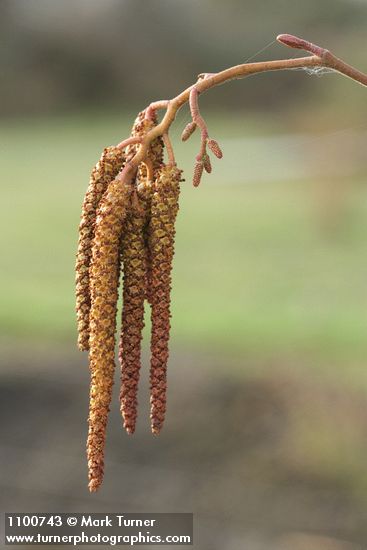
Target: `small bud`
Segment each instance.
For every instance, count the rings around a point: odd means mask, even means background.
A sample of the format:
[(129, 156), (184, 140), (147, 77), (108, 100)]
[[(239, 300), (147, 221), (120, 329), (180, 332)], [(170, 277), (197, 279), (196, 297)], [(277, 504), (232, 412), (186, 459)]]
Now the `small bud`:
[(200, 183), (203, 171), (204, 166), (202, 162), (197, 162), (195, 165), (194, 169), (193, 182), (194, 187), (198, 187)]
[(208, 139), (207, 142), (207, 144), (209, 148), (218, 159), (221, 159), (223, 155), (222, 151), (217, 141), (212, 139)]
[(208, 155), (206, 154), (203, 159), (203, 164), (204, 168), (207, 173), (211, 173), (212, 172), (212, 168), (210, 159)]
[(297, 37), (289, 34), (281, 34), (277, 36), (277, 41), (289, 47), (298, 49), (302, 49), (320, 57), (323, 57), (327, 51), (327, 50), (316, 45), (312, 43)]
[(183, 141), (187, 141), (191, 135), (192, 135), (195, 130), (197, 126), (195, 122), (193, 121), (189, 123), (188, 123), (184, 129), (181, 136), (181, 140)]

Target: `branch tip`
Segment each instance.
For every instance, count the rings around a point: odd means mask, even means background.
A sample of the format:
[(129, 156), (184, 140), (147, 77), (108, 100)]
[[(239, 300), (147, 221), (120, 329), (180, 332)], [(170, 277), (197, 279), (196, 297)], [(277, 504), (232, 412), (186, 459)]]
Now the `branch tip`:
[(172, 167), (176, 165), (175, 157), (172, 145), (169, 137), (168, 132), (163, 132), (162, 136), (167, 152), (168, 159), (169, 163)]
[[(259, 73), (270, 71), (312, 67), (327, 67), (338, 72), (367, 87), (367, 75), (344, 62), (333, 55), (330, 51), (290, 34), (278, 34), (277, 41), (291, 48), (302, 49), (313, 55), (303, 57), (241, 64), (216, 73), (199, 73), (197, 82), (170, 100), (162, 100), (151, 103), (146, 109), (145, 116), (148, 120), (154, 118), (158, 109), (167, 109), (161, 121), (144, 136), (136, 153), (131, 162), (136, 168), (145, 157), (152, 141), (167, 132), (174, 120), (177, 112), (185, 103), (189, 102), (193, 121), (201, 131), (201, 146), (198, 160), (202, 161), (206, 152), (206, 146), (211, 147), (207, 142), (209, 138), (207, 128), (198, 108), (198, 96), (211, 88), (231, 80), (242, 78)], [(216, 153), (213, 148), (212, 152), (219, 158), (223, 157), (220, 148)]]
[(297, 49), (302, 49), (311, 53), (319, 57), (322, 57), (326, 51), (325, 49), (318, 46), (310, 42), (290, 34), (281, 34), (276, 37), (277, 41), (289, 47)]

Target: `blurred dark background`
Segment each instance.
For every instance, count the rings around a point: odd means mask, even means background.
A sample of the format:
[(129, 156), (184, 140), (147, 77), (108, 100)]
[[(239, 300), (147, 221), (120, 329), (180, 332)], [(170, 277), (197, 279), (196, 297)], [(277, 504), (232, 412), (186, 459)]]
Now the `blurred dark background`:
[(367, 3), (363, 0), (256, 1), (135, 0), (1, 0), (0, 5), (0, 140), (2, 208), (0, 238), (2, 259), (0, 316), (2, 449), (1, 456), (1, 510), (11, 512), (127, 512), (192, 511), (195, 515), (195, 547), (201, 550), (353, 550), (367, 547), (367, 399), (367, 281), (366, 89), (334, 73), (309, 74), (302, 70), (264, 74), (213, 89), (199, 99), (212, 136), (220, 142), (225, 158), (213, 161), (213, 171), (196, 190), (190, 184), (198, 137), (182, 145), (178, 136), (189, 119), (187, 106), (180, 111), (170, 131), (178, 163), (185, 173), (177, 231), (167, 426), (159, 438), (151, 437), (148, 426), (149, 311), (147, 317), (139, 425), (134, 438), (124, 435), (119, 417), (117, 377), (107, 446), (105, 483), (97, 495), (87, 493), (85, 450), (89, 376), (86, 356), (77, 352), (74, 307), (74, 265), (80, 208), (91, 170), (103, 147), (127, 137), (136, 112), (154, 100), (172, 97), (193, 82), (199, 72), (214, 72), (239, 63), (301, 55), (274, 42), (278, 33), (293, 33), (324, 46), (362, 70), (367, 71), (366, 46)]

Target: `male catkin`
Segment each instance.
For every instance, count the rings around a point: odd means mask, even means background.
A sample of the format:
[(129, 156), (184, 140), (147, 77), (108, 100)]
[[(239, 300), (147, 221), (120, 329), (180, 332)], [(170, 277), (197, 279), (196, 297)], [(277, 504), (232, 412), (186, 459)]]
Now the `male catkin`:
[[(120, 406), (125, 428), (128, 433), (134, 433), (137, 414), (137, 395), (141, 361), (141, 346), (142, 332), (144, 325), (144, 306), (147, 278), (147, 256), (144, 235), (145, 214), (135, 206), (128, 215), (124, 232), (121, 243), (123, 264), (123, 295), (122, 326), (119, 349), (119, 356), (121, 371)], [(140, 206), (141, 209), (145, 210), (144, 206)]]
[[(146, 163), (140, 164), (134, 190), (133, 208), (127, 217), (125, 229), (121, 241), (121, 255), (123, 267), (123, 302), (121, 332), (119, 347), (119, 358), (121, 370), (120, 407), (124, 422), (124, 427), (128, 433), (134, 433), (137, 415), (137, 397), (141, 363), (141, 346), (142, 332), (144, 325), (144, 303), (147, 293), (149, 262), (149, 256), (146, 231), (150, 216), (150, 204), (152, 185), (148, 177), (153, 178), (155, 172), (162, 161), (163, 153), (163, 143), (161, 138), (154, 140), (148, 153)], [(144, 111), (138, 115), (132, 130), (132, 136), (142, 136), (153, 127), (156, 121), (151, 121), (144, 119)], [(128, 157), (135, 155), (136, 146), (129, 150)], [(150, 175), (146, 164), (150, 166)]]
[(171, 274), (174, 251), (175, 221), (179, 207), (178, 201), (179, 197), (181, 176), (182, 172), (175, 166), (166, 165), (162, 167), (154, 184), (151, 208), (151, 217), (149, 229), (149, 245), (151, 257), (151, 320), (152, 324), (151, 343), (151, 359), (150, 380), (151, 402), (151, 429), (154, 434), (158, 434), (163, 426), (166, 408), (166, 378), (168, 355), (168, 347), (170, 327), (170, 306)]
[(98, 208), (95, 233), (92, 250), (92, 259), (90, 269), (91, 306), (90, 315), (90, 364), (91, 376), (89, 426), (87, 449), (89, 476), (89, 487), (91, 491), (97, 490), (103, 479), (104, 461), (104, 450), (107, 421), (111, 397), (115, 364), (114, 358), (115, 348), (116, 313), (118, 292), (120, 240), (126, 216), (129, 209), (132, 190), (132, 186), (129, 181), (116, 178), (110, 184)]
[(89, 184), (83, 201), (81, 219), (79, 227), (79, 238), (76, 262), (76, 306), (78, 325), (78, 348), (83, 351), (89, 349), (89, 315), (91, 303), (90, 297), (89, 270), (92, 253), (92, 241), (94, 236), (96, 216), (97, 209), (101, 199), (109, 184), (116, 176), (123, 165), (125, 160), (124, 153), (117, 147), (112, 146), (104, 149), (101, 158), (93, 169), (90, 178)]

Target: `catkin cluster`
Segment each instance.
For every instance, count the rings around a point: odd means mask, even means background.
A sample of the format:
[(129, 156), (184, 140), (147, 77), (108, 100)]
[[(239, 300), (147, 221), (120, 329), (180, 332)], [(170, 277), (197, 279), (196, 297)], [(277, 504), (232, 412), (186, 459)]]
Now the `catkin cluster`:
[[(136, 178), (132, 208), (127, 217), (125, 229), (122, 236), (121, 248), (123, 272), (123, 300), (121, 326), (121, 333), (119, 345), (119, 358), (121, 369), (120, 407), (126, 431), (131, 434), (135, 431), (135, 427), (137, 415), (137, 396), (141, 362), (141, 349), (142, 331), (144, 327), (144, 304), (149, 292), (148, 273), (150, 269), (150, 255), (147, 238), (147, 232), (151, 214), (151, 198), (153, 182), (157, 178), (163, 162), (163, 140), (159, 138), (152, 142), (149, 152), (144, 163), (140, 164)], [(153, 127), (156, 121), (149, 121), (144, 119), (144, 112), (138, 115), (132, 130), (132, 136), (142, 136)], [(136, 153), (137, 145), (130, 147), (128, 154), (128, 160)]]
[(94, 236), (97, 211), (98, 206), (109, 184), (117, 175), (124, 163), (125, 158), (122, 150), (116, 147), (107, 147), (104, 150), (100, 159), (92, 171), (87, 191), (83, 202), (81, 219), (79, 227), (79, 238), (76, 268), (76, 305), (78, 325), (78, 345), (81, 351), (89, 349), (89, 315), (91, 303), (89, 278), (89, 270), (92, 252), (92, 243)]
[[(88, 350), (91, 379), (87, 452), (90, 490), (95, 492), (102, 483), (104, 470), (104, 450), (115, 368), (116, 320), (120, 274), (122, 270), (122, 300), (121, 331), (119, 345), (119, 360), (121, 368), (120, 407), (125, 428), (128, 433), (134, 433), (137, 415), (137, 397), (141, 360), (141, 345), (145, 302), (150, 302), (152, 323), (150, 384), (151, 398), (151, 427), (154, 434), (159, 433), (163, 424), (166, 406), (166, 377), (170, 320), (171, 271), (174, 249), (175, 221), (178, 209), (179, 191), (182, 173), (174, 164), (165, 165), (163, 161), (163, 140), (159, 137), (152, 141), (145, 158), (135, 170), (130, 162), (137, 152), (140, 143), (131, 144), (125, 149), (118, 147), (107, 147), (92, 172), (83, 205), (79, 233), (79, 242), (76, 265), (76, 305), (78, 324), (78, 344), (81, 350)], [(131, 131), (131, 138), (143, 138), (156, 124), (156, 119), (146, 119), (143, 111), (138, 116)]]

